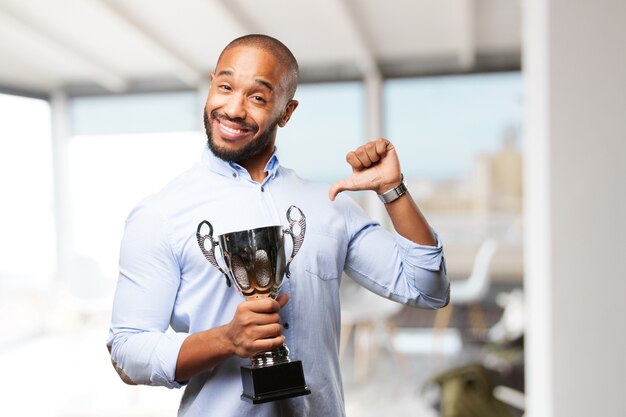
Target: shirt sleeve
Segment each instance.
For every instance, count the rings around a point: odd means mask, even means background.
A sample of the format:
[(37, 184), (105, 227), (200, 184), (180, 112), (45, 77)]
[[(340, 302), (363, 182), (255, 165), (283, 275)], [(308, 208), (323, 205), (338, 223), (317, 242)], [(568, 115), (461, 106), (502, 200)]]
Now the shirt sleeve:
[(177, 360), (181, 345), (189, 334), (168, 332), (169, 325), (180, 279), (180, 268), (168, 238), (167, 223), (157, 211), (144, 205), (133, 210), (127, 220), (120, 253), (120, 271), (113, 306), (110, 333), (107, 344), (111, 352), (111, 358), (116, 369), (125, 382), (135, 384), (158, 385), (176, 389), (182, 385), (174, 380)]
[(382, 296), (401, 303), (417, 307), (432, 309), (444, 307), (449, 299), (449, 283), (446, 272), (443, 247), (437, 234), (437, 246), (419, 245), (395, 233), (391, 233), (367, 217), (363, 211), (353, 202), (348, 202), (346, 213), (346, 221), (350, 240), (345, 268), (346, 273), (357, 282), (371, 291)]

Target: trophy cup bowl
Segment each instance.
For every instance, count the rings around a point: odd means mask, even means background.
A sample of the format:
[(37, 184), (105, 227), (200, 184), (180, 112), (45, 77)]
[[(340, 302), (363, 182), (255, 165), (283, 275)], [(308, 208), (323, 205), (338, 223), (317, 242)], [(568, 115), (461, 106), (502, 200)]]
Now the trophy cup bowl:
[[(276, 299), (284, 277), (290, 278), (289, 265), (301, 247), (306, 229), (306, 219), (299, 207), (291, 206), (286, 213), (290, 228), (285, 229), (281, 226), (269, 226), (223, 234), (214, 239), (212, 224), (205, 220), (198, 225), (196, 236), (201, 250), (206, 259), (224, 275), (228, 286), (234, 283), (237, 290), (247, 299), (254, 299), (270, 297)], [(284, 345), (277, 349), (256, 354), (252, 357), (250, 365), (241, 367), (243, 391), (241, 398), (256, 404), (303, 395), (311, 393), (305, 382), (301, 361), (290, 359), (288, 347)], [(293, 242), (292, 253), (286, 262), (284, 245), (285, 235), (291, 235)], [(218, 264), (215, 254), (215, 246), (220, 247), (226, 266), (225, 270)], [(293, 210), (297, 210), (299, 215), (296, 220), (291, 217)], [(204, 235), (200, 231), (208, 226), (209, 233)], [(210, 248), (205, 246), (206, 240), (210, 241)]]

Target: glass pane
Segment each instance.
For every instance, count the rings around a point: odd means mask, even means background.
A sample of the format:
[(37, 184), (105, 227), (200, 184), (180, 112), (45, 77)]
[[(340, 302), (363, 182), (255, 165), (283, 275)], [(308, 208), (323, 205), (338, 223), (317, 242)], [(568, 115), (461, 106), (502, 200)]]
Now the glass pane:
[(398, 148), (402, 166), (410, 190), (445, 243), (449, 275), (465, 278), (469, 275), (479, 246), (487, 238), (497, 238), (501, 244), (491, 270), (495, 280), (518, 284), (522, 277), (521, 228), (522, 192), (522, 136), (521, 132), (523, 99), (522, 74), (516, 72), (390, 80), (385, 83), (385, 132)]
[(112, 284), (116, 281), (119, 247), (126, 217), (134, 206), (143, 198), (155, 192), (200, 159), (206, 140), (204, 133), (192, 132), (175, 133), (119, 135), (89, 136), (78, 136), (71, 139), (69, 146), (69, 184), (71, 196), (73, 241), (74, 251), (79, 257), (93, 261)]
[(299, 86), (295, 97), (300, 103), (288, 124), (278, 132), (277, 145), (283, 165), (296, 170), (303, 178), (328, 182), (333, 182), (349, 174), (351, 170), (345, 161), (345, 155), (365, 140), (365, 108), (363, 87), (361, 83), (327, 83), (325, 84), (307, 84)]
[(48, 103), (43, 100), (5, 95), (0, 95), (0, 112), (3, 116), (0, 125), (0, 193), (2, 197), (0, 208), (0, 286), (27, 289), (40, 288), (48, 284), (55, 258), (54, 227), (52, 205), (52, 162), (50, 124), (50, 109)]
[(177, 92), (99, 96), (79, 97), (71, 99), (70, 108), (73, 135), (82, 135), (125, 134), (132, 133), (188, 131), (198, 129), (201, 121), (200, 105), (197, 100), (197, 95), (195, 91)]
[(507, 140), (519, 140), (519, 131), (522, 119), (522, 81), (520, 73), (483, 74), (456, 76), (429, 77), (413, 79), (390, 80), (385, 83), (384, 97), (385, 103), (385, 133), (399, 149), (402, 160), (402, 166), (406, 176), (444, 179), (466, 177), (471, 174), (477, 154), (497, 151)]

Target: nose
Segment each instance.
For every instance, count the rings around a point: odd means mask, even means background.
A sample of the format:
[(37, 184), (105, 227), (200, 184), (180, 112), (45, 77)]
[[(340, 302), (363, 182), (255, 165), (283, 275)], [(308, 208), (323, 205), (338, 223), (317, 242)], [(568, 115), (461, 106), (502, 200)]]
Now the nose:
[(223, 107), (223, 111), (229, 118), (234, 119), (240, 118), (241, 119), (245, 119), (246, 115), (244, 96), (241, 94), (231, 94), (227, 99)]

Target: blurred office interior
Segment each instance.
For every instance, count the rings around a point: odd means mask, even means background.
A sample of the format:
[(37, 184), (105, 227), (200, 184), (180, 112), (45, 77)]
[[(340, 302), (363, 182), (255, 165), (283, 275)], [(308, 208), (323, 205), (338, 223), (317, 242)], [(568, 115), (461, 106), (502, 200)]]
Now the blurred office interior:
[[(625, 234), (626, 126), (626, 4), (619, 0), (571, 4), (563, 1), (519, 0), (372, 1), (326, 0), (309, 4), (268, 1), (187, 0), (176, 2), (137, 0), (0, 0), (0, 190), (3, 196), (0, 221), (0, 364), (7, 374), (0, 385), (0, 415), (79, 416), (174, 416), (182, 391), (124, 385), (111, 366), (105, 346), (125, 217), (135, 204), (196, 162), (206, 141), (201, 118), (210, 72), (222, 47), (232, 39), (246, 33), (263, 32), (281, 39), (300, 60), (302, 78), (295, 98), (301, 103), (288, 125), (279, 131), (277, 144), (282, 163), (306, 178), (331, 183), (349, 174), (344, 154), (370, 139), (385, 136), (397, 147), (408, 188), (444, 243), (448, 273), (452, 281), (452, 302), (444, 310), (413, 310), (372, 295), (344, 276), (341, 291), (343, 328), (340, 349), (348, 416), (481, 416), (480, 404), (495, 415), (543, 417), (624, 416), (626, 407), (621, 391), (626, 363), (620, 356), (626, 347), (621, 294), (626, 292)], [(391, 227), (376, 196), (353, 192), (352, 197), (386, 228)]]

